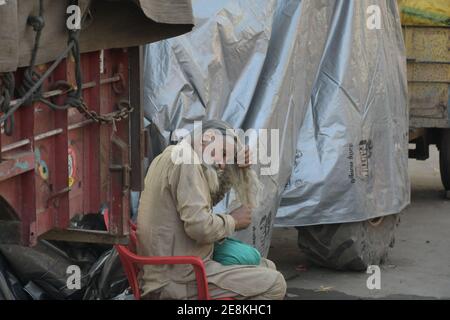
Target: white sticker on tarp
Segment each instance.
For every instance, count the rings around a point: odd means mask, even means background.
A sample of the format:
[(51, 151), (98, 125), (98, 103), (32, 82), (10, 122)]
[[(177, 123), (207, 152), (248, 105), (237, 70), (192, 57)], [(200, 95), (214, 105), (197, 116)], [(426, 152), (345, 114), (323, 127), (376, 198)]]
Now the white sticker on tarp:
[(359, 162), (358, 169), (359, 167), (358, 173), (360, 178), (365, 179), (369, 177), (369, 159), (371, 158), (372, 152), (373, 147), (372, 140), (361, 140), (359, 144), (358, 151), (359, 149)]

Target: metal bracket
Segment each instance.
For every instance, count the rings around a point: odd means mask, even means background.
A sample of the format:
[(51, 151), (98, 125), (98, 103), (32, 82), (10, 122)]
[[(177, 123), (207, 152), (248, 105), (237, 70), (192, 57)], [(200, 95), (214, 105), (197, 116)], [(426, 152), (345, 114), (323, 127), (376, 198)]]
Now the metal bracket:
[[(50, 195), (47, 200), (47, 209), (49, 206), (49, 204), (51, 200), (55, 199), (55, 200), (61, 196), (65, 194), (70, 192), (71, 190), (71, 188), (70, 187), (66, 187)], [(53, 204), (56, 209), (59, 206), (57, 202), (55, 201), (54, 200)]]

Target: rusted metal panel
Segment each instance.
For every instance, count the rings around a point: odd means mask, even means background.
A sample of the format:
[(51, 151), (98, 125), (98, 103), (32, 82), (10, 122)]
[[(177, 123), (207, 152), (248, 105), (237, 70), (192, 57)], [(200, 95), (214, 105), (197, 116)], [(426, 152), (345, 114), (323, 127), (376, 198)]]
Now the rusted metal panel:
[(29, 171), (34, 171), (34, 154), (30, 152), (20, 153), (7, 158), (3, 158), (0, 164), (0, 182)]
[(131, 188), (135, 191), (142, 191), (144, 186), (144, 164), (143, 164), (145, 148), (144, 127), (143, 121), (144, 117), (143, 108), (143, 81), (140, 80), (143, 79), (143, 47), (133, 47), (129, 49), (130, 65), (130, 82), (136, 85), (130, 86), (130, 102), (133, 107), (133, 111), (130, 117), (130, 133), (133, 138), (133, 142), (131, 145)]
[[(0, 193), (6, 203), (17, 213), (18, 221), (14, 222), (0, 220), (0, 230), (19, 224), (21, 241), (24, 245), (33, 245), (39, 237), (51, 230), (58, 230), (58, 239), (64, 239), (64, 231), (69, 225), (70, 218), (77, 214), (86, 214), (99, 212), (102, 205), (110, 208), (111, 232), (105, 235), (96, 231), (83, 231), (77, 241), (96, 241), (113, 243), (125, 238), (128, 233), (129, 203), (128, 187), (129, 163), (129, 120), (101, 124), (89, 119), (73, 108), (66, 110), (55, 110), (42, 103), (35, 103), (31, 106), (23, 106), (14, 113), (15, 123), (12, 135), (8, 136), (3, 131), (0, 135)], [(83, 98), (89, 109), (102, 114), (108, 114), (117, 110), (119, 100), (129, 100), (128, 83), (128, 51), (123, 49), (112, 49), (103, 51), (82, 54), (81, 65), (83, 76)], [(73, 85), (76, 84), (72, 59), (68, 59), (63, 61), (43, 84), (44, 95), (51, 98), (56, 102), (62, 102), (64, 91), (52, 86), (56, 81), (66, 80)], [(126, 169), (120, 172), (120, 178), (110, 173), (110, 167), (119, 164)], [(23, 70), (18, 70), (15, 75), (17, 84), (21, 82)], [(75, 231), (67, 231), (67, 239), (76, 240)], [(117, 150), (113, 141), (122, 141), (122, 150)], [(46, 70), (48, 65), (38, 66), (39, 73)]]
[[(118, 236), (128, 234), (129, 206), (129, 170), (119, 173), (111, 170), (111, 166), (121, 165), (128, 169), (130, 156), (129, 151), (130, 147), (129, 143), (129, 117), (114, 124), (113, 126), (103, 127), (103, 131), (101, 135), (103, 147), (109, 151), (101, 155), (106, 157), (102, 160), (109, 165), (102, 167), (103, 177), (103, 181), (107, 183), (107, 198), (110, 199), (109, 207), (110, 221), (109, 232)], [(129, 53), (127, 49), (119, 49), (105, 51), (104, 62), (104, 69), (103, 78), (109, 78), (115, 75), (120, 75), (120, 80), (113, 85), (107, 86), (102, 86), (101, 97), (103, 98), (110, 97), (101, 101), (102, 113), (107, 113), (111, 103), (116, 107), (122, 99), (129, 96), (129, 77), (128, 68), (129, 64), (128, 55)], [(116, 142), (119, 140), (123, 142), (123, 147), (118, 149)]]

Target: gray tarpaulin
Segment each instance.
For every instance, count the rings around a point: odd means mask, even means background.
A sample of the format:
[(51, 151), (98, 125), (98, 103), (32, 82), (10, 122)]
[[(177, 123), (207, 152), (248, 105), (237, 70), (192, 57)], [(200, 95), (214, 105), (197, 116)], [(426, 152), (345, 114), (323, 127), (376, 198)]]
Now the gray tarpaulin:
[[(409, 202), (409, 183), (407, 174), (408, 120), (406, 97), (406, 70), (403, 43), (396, 1), (366, 0), (355, 1), (339, 0), (263, 0), (221, 1), (195, 0), (193, 4), (196, 26), (191, 33), (147, 46), (145, 69), (145, 116), (151, 123), (153, 150), (163, 148), (168, 144), (171, 132), (178, 128), (191, 129), (194, 120), (220, 118), (239, 128), (264, 128), (279, 129), (280, 155), (280, 167), (277, 174), (261, 177), (264, 187), (263, 203), (254, 213), (252, 226), (238, 234), (239, 238), (256, 246), (263, 254), (267, 254), (273, 225), (291, 226), (358, 221), (401, 211)], [(380, 10), (381, 30), (370, 30), (367, 26), (368, 6), (376, 4)], [(231, 195), (216, 210), (221, 210), (229, 203)]]

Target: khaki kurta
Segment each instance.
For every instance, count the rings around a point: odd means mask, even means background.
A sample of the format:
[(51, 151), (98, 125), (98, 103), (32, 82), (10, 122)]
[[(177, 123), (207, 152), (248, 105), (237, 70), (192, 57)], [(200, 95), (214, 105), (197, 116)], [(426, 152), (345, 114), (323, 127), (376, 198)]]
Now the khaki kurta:
[[(256, 296), (266, 291), (273, 286), (279, 276), (278, 272), (268, 272), (270, 269), (254, 266), (224, 266), (212, 260), (214, 242), (222, 239), (233, 234), (235, 226), (234, 218), (225, 214), (217, 214), (212, 213), (210, 192), (201, 164), (174, 164), (171, 158), (171, 152), (175, 146), (170, 146), (160, 155), (153, 160), (145, 179), (145, 188), (141, 195), (137, 221), (138, 253), (145, 256), (199, 256), (204, 260), (209, 284), (234, 292), (245, 297)], [(195, 275), (191, 266), (183, 265), (159, 265), (157, 266), (145, 266), (140, 278), (143, 295), (158, 290), (165, 291), (164, 296), (176, 299), (184, 299), (190, 295), (189, 288), (195, 280)]]

